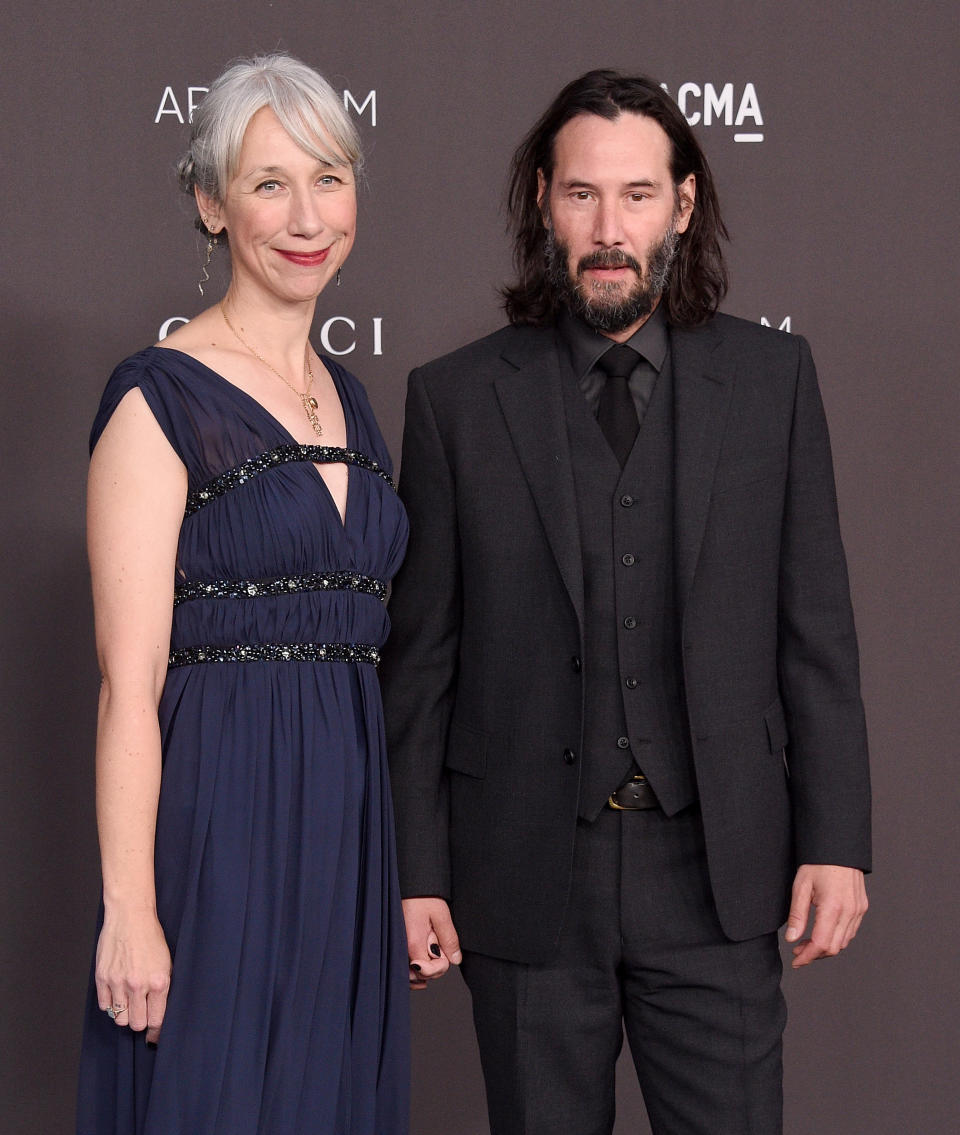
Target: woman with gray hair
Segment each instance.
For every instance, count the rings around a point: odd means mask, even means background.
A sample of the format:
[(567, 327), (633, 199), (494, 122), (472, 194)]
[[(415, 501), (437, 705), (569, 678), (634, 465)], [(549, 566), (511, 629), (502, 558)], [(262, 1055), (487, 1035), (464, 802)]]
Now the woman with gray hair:
[(408, 958), (397, 885), (376, 661), (388, 628), (383, 596), (406, 548), (407, 521), (392, 484), (390, 458), (360, 383), (332, 359), (315, 354), (308, 337), (318, 294), (338, 276), (354, 242), (359, 147), (356, 132), (334, 91), (318, 74), (286, 55), (239, 61), (214, 82), (195, 117), (189, 152), (180, 164), (181, 184), (195, 199), (210, 255), (218, 243), (230, 249), (231, 279), (224, 297), (169, 337), (120, 363), (108, 384), (91, 435), (88, 536), (102, 683), (97, 742), (97, 808), (103, 879), (101, 922), (85, 1023), (77, 1130), (84, 1135), (404, 1135), (408, 1111)]

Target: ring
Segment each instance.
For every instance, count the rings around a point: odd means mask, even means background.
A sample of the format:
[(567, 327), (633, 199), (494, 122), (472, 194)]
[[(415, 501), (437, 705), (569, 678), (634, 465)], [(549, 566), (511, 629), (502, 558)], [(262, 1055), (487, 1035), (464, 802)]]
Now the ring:
[(112, 1005), (105, 1011), (111, 1020), (116, 1020), (118, 1016), (127, 1011), (127, 1006)]

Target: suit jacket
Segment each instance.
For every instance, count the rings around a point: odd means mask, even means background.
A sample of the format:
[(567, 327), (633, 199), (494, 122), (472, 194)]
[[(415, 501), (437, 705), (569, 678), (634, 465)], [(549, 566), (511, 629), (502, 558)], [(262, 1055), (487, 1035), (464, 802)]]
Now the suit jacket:
[[(393, 627), (382, 670), (403, 895), (447, 897), (465, 948), (523, 962), (546, 961), (558, 941), (569, 885), (577, 817), (583, 676), (572, 660), (582, 655), (584, 600), (576, 505), (553, 329), (510, 326), (415, 371), (409, 381), (400, 490), (412, 524), (407, 561), (394, 582), (390, 610)], [(775, 929), (785, 918), (792, 874), (799, 863), (833, 863), (869, 869), (869, 782), (856, 641), (838, 520), (828, 435), (811, 355), (805, 340), (719, 314), (698, 329), (670, 331), (675, 390), (675, 563), (686, 709), (715, 903), (725, 934), (739, 940)]]

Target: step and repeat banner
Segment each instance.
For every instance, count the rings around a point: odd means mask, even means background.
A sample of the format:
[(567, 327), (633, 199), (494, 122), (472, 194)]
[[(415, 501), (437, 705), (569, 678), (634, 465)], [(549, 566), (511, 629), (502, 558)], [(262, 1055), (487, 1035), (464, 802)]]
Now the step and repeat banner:
[[(79, 1037), (99, 884), (92, 783), (97, 670), (82, 526), (87, 434), (105, 380), (118, 360), (165, 335), (219, 295), (229, 274), (219, 249), (205, 300), (198, 291), (204, 247), (173, 171), (208, 83), (233, 57), (284, 48), (317, 67), (336, 88), (362, 135), (367, 160), (356, 244), (339, 287), (320, 295), (313, 342), (364, 380), (387, 440), (398, 460), (407, 371), (502, 324), (497, 289), (511, 274), (503, 204), (508, 161), (519, 140), (564, 83), (595, 66), (654, 75), (675, 98), (711, 160), (731, 235), (729, 312), (810, 339), (829, 416), (858, 626), (875, 776), (876, 871), (869, 884), (873, 908), (855, 944), (840, 958), (787, 977), (786, 1128), (795, 1135), (887, 1135), (955, 1130), (960, 1122), (953, 1084), (960, 1002), (956, 978), (958, 589), (958, 373), (956, 192), (960, 164), (954, 90), (959, 51), (950, 5), (735, 3), (707, 0), (691, 8), (645, 0), (500, 2), (207, 2), (44, 2), (2, 16), (4, 219), (2, 332), (3, 550), (2, 784), (0, 818), (4, 878), (0, 967), (0, 1131), (28, 1135), (70, 1132)], [(481, 1135), (486, 1129), (481, 1079), (465, 990), (457, 975), (414, 997), (414, 1133)], [(647, 1130), (632, 1070), (622, 1070), (617, 1132)]]

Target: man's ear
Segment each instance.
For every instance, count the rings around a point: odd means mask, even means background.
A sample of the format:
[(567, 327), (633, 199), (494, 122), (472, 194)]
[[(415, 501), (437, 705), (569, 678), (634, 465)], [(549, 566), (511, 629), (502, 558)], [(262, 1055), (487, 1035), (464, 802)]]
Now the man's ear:
[(223, 229), (222, 210), (222, 205), (199, 188), (194, 186), (194, 194), (201, 219), (208, 231), (212, 234), (218, 233)]
[(685, 232), (691, 220), (695, 207), (696, 183), (695, 175), (691, 172), (676, 188), (676, 196), (678, 204), (677, 231), (681, 233)]
[(548, 185), (542, 169), (537, 169), (537, 204), (541, 217), (542, 223), (546, 229), (550, 230), (549, 211), (549, 206), (547, 200)]

